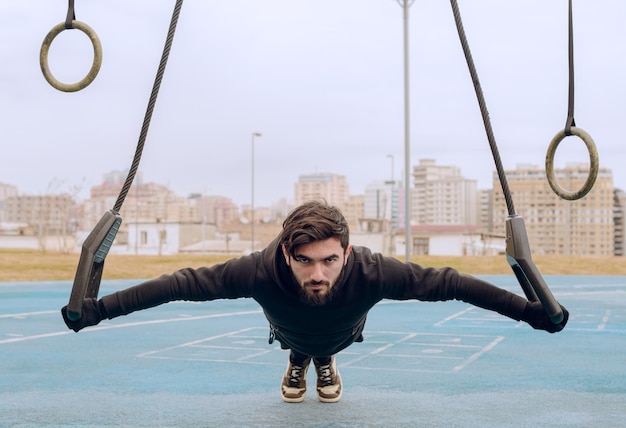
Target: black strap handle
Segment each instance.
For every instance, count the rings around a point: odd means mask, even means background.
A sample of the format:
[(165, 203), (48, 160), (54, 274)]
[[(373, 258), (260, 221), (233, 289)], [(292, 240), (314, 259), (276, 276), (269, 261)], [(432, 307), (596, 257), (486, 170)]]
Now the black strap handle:
[(74, 0), (68, 0), (68, 9), (66, 18), (65, 23), (65, 29), (73, 29), (73, 25), (72, 21), (76, 20), (74, 5)]
[(568, 44), (569, 80), (568, 103), (568, 113), (565, 128), (564, 128), (566, 136), (572, 136), (571, 127), (576, 126), (574, 118), (574, 88), (575, 84), (574, 73), (574, 53), (573, 30), (573, 23), (572, 0), (569, 0), (568, 23), (569, 30), (568, 31)]

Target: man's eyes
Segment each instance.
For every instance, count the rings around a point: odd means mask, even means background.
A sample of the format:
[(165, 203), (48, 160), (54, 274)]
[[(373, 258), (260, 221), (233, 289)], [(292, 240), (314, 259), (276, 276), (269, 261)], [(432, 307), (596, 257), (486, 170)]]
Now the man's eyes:
[[(311, 262), (312, 260), (308, 258), (302, 257), (295, 257), (295, 260), (300, 263), (306, 264)], [(333, 256), (323, 260), (324, 263), (332, 263), (338, 260), (338, 258)]]

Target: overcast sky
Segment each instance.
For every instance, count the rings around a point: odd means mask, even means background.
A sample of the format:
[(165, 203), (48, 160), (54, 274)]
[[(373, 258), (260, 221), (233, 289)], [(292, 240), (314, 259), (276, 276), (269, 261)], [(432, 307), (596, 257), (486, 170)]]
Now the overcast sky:
[[(293, 187), (300, 174), (324, 172), (346, 175), (352, 194), (362, 193), (370, 181), (390, 179), (393, 161), (395, 179), (403, 177), (404, 132), (402, 7), (394, 0), (185, 0), (140, 167), (144, 180), (165, 184), (182, 197), (192, 192), (230, 196), (238, 204), (249, 204), (251, 183), (251, 136), (255, 131), (263, 134), (255, 143), (255, 199), (259, 206), (283, 197), (293, 199)], [(103, 173), (130, 167), (175, 1), (155, 0), (76, 0), (76, 18), (94, 28), (103, 46), (103, 65), (95, 81), (81, 92), (63, 93), (49, 86), (38, 67), (41, 43), (51, 27), (65, 20), (67, 0), (0, 0), (0, 182), (17, 186), (22, 193), (42, 194), (56, 181), (57, 190), (81, 185), (85, 196), (91, 186), (101, 183)], [(459, 0), (460, 9), (505, 169), (528, 163), (543, 167), (547, 145), (566, 122), (568, 85), (566, 0)], [(490, 188), (494, 165), (448, 0), (416, 0), (410, 9), (411, 165), (423, 158), (435, 158), (440, 165), (458, 165), (464, 177), (477, 180), (480, 188)], [(615, 187), (626, 188), (624, 125), (626, 114), (626, 3), (622, 0), (574, 0), (576, 123), (593, 137), (600, 153), (600, 166), (612, 169)], [(53, 42), (49, 56), (50, 68), (59, 80), (70, 83), (81, 79), (92, 64), (91, 44), (85, 35), (76, 30), (62, 32)], [(587, 150), (577, 137), (564, 139), (557, 153), (557, 169), (569, 162), (588, 162)]]

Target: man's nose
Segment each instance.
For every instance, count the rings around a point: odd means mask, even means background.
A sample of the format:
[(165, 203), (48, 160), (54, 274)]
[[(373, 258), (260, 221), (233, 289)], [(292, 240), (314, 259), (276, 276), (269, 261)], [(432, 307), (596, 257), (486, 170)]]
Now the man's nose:
[(323, 271), (323, 267), (322, 263), (314, 263), (312, 268), (311, 275), (311, 280), (316, 281), (321, 281), (325, 279), (324, 273)]

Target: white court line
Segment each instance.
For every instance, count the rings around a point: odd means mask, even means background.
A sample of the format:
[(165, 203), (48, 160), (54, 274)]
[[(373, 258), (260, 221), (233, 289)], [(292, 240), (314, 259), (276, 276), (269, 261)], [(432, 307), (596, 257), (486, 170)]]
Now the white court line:
[[(148, 358), (164, 360), (204, 361), (231, 363), (241, 363), (259, 365), (268, 365), (268, 363), (247, 360), (258, 357), (273, 352), (273, 348), (269, 349), (239, 347), (219, 346), (210, 346), (200, 345), (202, 343), (226, 337), (239, 337), (240, 334), (249, 331), (258, 329), (261, 327), (251, 327), (235, 331), (233, 331), (210, 337), (196, 340), (182, 344), (138, 354), (136, 356), (140, 358)], [(186, 357), (185, 358), (154, 355), (184, 347), (195, 348), (206, 348), (228, 350), (257, 351), (232, 360), (210, 358)]]
[(141, 357), (145, 357), (152, 354), (160, 352), (164, 352), (184, 347), (188, 347), (200, 344), (201, 343), (225, 337), (236, 335), (240, 333), (250, 331), (259, 327), (250, 327), (236, 331), (233, 331), (214, 336), (209, 337), (200, 339), (185, 343), (168, 347), (161, 349), (139, 354), (136, 356)]
[(612, 311), (611, 309), (607, 309), (601, 321), (601, 325), (600, 323), (597, 328), (599, 330), (604, 330), (608, 321), (609, 321)]
[[(494, 348), (498, 343), (502, 342), (505, 338), (504, 336), (497, 336), (491, 342), (484, 346), (476, 345), (466, 345), (436, 342), (419, 342), (418, 346), (427, 346), (454, 349), (476, 349), (478, 351), (468, 357), (462, 356), (445, 356), (433, 355), (427, 356), (410, 353), (404, 354), (381, 353), (391, 348), (395, 345), (401, 342), (406, 341), (408, 337), (426, 336), (433, 337), (442, 337), (447, 338), (451, 337), (474, 338), (492, 338), (495, 336), (479, 335), (453, 334), (445, 333), (441, 334), (437, 333), (411, 333), (398, 340), (379, 347), (370, 352), (363, 354), (359, 354), (355, 352), (345, 352), (344, 355), (355, 355), (352, 359), (346, 361), (341, 364), (342, 367), (349, 367), (360, 370), (383, 371), (427, 372), (456, 373), (463, 369), (483, 355)], [(461, 363), (449, 369), (427, 369), (399, 368), (385, 367), (384, 369), (358, 366), (355, 364), (375, 355), (378, 357), (401, 358), (412, 358), (454, 361), (463, 360)], [(381, 331), (371, 332), (378, 335), (382, 333), (391, 334), (407, 334), (403, 332), (388, 331), (386, 332)], [(415, 344), (407, 342), (406, 346), (411, 346)]]
[[(216, 314), (206, 315), (193, 317), (177, 318), (145, 321), (108, 325), (89, 327), (81, 331), (83, 333), (107, 330), (147, 325), (168, 323), (175, 322), (200, 320), (201, 319), (216, 318), (263, 313), (261, 310), (256, 310), (252, 311), (246, 311)], [(3, 344), (19, 342), (40, 339), (74, 333), (69, 330), (68, 331), (56, 332), (29, 336), (25, 336), (0, 340), (0, 345)]]
[(0, 340), (0, 344), (3, 344), (19, 342), (30, 340), (41, 339), (57, 336), (64, 335), (71, 333), (71, 331), (64, 331), (60, 332), (57, 332), (37, 335), (29, 336), (16, 337), (9, 339)]
[[(384, 334), (387, 335), (405, 335), (409, 334), (413, 336), (431, 336), (451, 338), (456, 338), (460, 336), (465, 337), (479, 338), (483, 338), (494, 337), (489, 335), (483, 334), (473, 334), (447, 333), (425, 332), (409, 333), (401, 331), (395, 331), (379, 330), (370, 332), (366, 330), (363, 335), (370, 344), (370, 337), (376, 337), (376, 335)], [(398, 340), (398, 343), (407, 339), (403, 338)], [(382, 343), (388, 343), (387, 341)]]
[(453, 368), (451, 372), (458, 372), (477, 359), (495, 347), (495, 346), (506, 338), (503, 336), (497, 336), (491, 343), (484, 347), (478, 352), (474, 354), (468, 358), (461, 364)]
[(473, 310), (473, 307), (471, 307), (451, 315), (436, 323), (432, 325), (435, 326), (439, 326), (446, 322), (458, 317), (459, 317)]
[(395, 345), (392, 343), (388, 343), (387, 345), (380, 347), (370, 352), (370, 355), (374, 355), (384, 351), (390, 348)]
[(385, 332), (379, 331), (375, 334), (387, 333), (385, 334), (403, 334), (404, 336), (394, 342), (379, 342), (382, 343), (388, 343), (384, 346), (382, 346), (368, 353), (360, 355), (360, 356), (352, 359), (342, 364), (342, 366), (349, 366), (364, 359), (369, 357), (369, 356), (377, 354), (386, 350), (394, 346), (395, 345), (406, 341), (417, 336), (417, 333), (395, 332)]
[(610, 290), (612, 291), (606, 290), (607, 291), (600, 290), (595, 291), (584, 291), (566, 292), (562, 292), (554, 293), (555, 296), (563, 297), (564, 296), (568, 297), (587, 296), (595, 296), (593, 295), (604, 296), (618, 295), (621, 297), (625, 295), (626, 291), (622, 290)]
[(5, 314), (0, 314), (0, 318), (15, 318), (19, 319), (35, 315), (59, 314), (60, 314), (60, 310), (48, 310), (50, 311), (45, 311), (27, 312), (23, 313)]
[(405, 345), (408, 346), (417, 346), (415, 347), (424, 346), (431, 346), (436, 345), (437, 347), (446, 348), (469, 349), (481, 348), (477, 345), (452, 344), (450, 344), (438, 342), (434, 343), (424, 342), (413, 342)]

